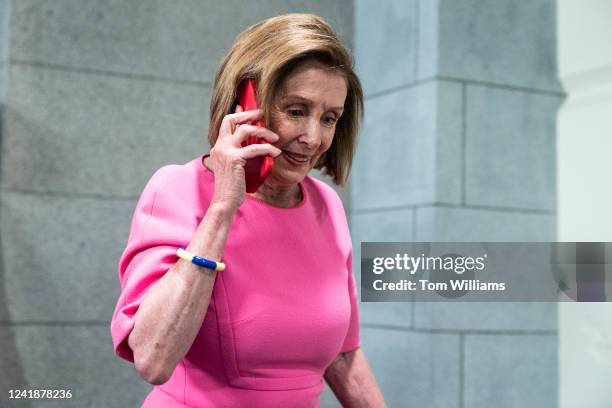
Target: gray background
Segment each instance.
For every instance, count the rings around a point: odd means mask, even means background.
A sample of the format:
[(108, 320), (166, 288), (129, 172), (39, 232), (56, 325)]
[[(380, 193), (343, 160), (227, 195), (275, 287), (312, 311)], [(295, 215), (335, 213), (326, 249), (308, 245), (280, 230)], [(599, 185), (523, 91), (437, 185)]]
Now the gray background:
[[(519, 1), (510, 0), (272, 1), (245, 2), (225, 1), (0, 0), (1, 205), (0, 338), (0, 401), (6, 402), (8, 388), (71, 388), (73, 400), (35, 404), (31, 406), (117, 407), (138, 406), (151, 386), (141, 381), (130, 364), (113, 356), (108, 324), (120, 290), (116, 265), (126, 243), (132, 211), (146, 181), (162, 164), (187, 162), (205, 150), (211, 82), (219, 60), (238, 32), (263, 18), (292, 11), (315, 12), (328, 20), (354, 51), (366, 95), (366, 116), (349, 188), (340, 191), (350, 217), (356, 260), (360, 241), (553, 241), (555, 236), (555, 116), (564, 96), (556, 77), (555, 1), (549, 0)], [(557, 313), (555, 304), (503, 304), (361, 303), (362, 344), (390, 407), (553, 407), (557, 405)], [(321, 405), (338, 406), (328, 390)]]

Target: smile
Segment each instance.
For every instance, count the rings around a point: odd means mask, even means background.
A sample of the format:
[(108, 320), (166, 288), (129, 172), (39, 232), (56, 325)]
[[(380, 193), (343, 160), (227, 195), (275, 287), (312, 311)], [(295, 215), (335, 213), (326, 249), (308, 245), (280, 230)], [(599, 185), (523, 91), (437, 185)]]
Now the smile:
[(286, 160), (292, 164), (297, 165), (305, 164), (309, 161), (309, 157), (305, 155), (298, 154), (296, 153), (283, 150), (283, 155)]

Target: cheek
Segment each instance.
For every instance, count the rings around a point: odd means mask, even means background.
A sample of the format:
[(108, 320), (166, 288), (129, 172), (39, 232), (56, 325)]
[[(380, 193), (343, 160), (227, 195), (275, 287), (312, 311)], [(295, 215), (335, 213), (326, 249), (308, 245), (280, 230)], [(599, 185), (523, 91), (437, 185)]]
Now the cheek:
[(295, 126), (287, 125), (279, 126), (275, 132), (278, 134), (279, 138), (278, 142), (276, 144), (280, 146), (285, 146), (292, 143), (295, 138), (295, 135), (297, 135), (300, 133), (295, 130)]
[(273, 118), (269, 127), (268, 128), (274, 132), (279, 135), (279, 140), (276, 144), (282, 145), (283, 144), (291, 139), (293, 134), (296, 133), (296, 125), (290, 121), (277, 118)]
[(333, 140), (335, 132), (335, 128), (334, 130), (330, 131), (324, 135), (321, 145), (320, 149), (322, 153), (326, 151), (331, 147)]

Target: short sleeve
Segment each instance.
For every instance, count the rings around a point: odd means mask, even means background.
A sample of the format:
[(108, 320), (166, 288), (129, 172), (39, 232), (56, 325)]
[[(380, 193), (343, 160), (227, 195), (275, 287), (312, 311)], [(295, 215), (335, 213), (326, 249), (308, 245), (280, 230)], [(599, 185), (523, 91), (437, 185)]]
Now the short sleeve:
[(163, 186), (175, 166), (164, 166), (152, 176), (140, 197), (134, 211), (127, 245), (119, 261), (119, 278), (121, 285), (121, 292), (112, 317), (110, 329), (115, 352), (120, 357), (131, 362), (135, 361), (133, 354), (127, 343), (127, 339), (134, 326), (136, 313), (147, 292), (177, 261), (176, 248), (185, 244), (185, 239), (190, 240), (186, 235), (178, 213), (181, 209), (176, 208), (172, 199), (172, 190)]
[(359, 317), (358, 304), (358, 297), (352, 265), (352, 249), (347, 260), (348, 278), (348, 292), (350, 301), (351, 311), (349, 328), (345, 340), (341, 349), (341, 352), (348, 352), (360, 347)]

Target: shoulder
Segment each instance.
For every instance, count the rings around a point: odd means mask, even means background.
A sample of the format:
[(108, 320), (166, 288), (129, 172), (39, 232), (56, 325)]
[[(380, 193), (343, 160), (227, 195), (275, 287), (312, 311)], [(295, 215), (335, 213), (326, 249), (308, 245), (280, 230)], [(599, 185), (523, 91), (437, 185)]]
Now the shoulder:
[(347, 256), (352, 246), (352, 242), (347, 218), (343, 203), (340, 197), (335, 189), (326, 183), (311, 176), (307, 176), (304, 180), (305, 185), (308, 190), (309, 195), (309, 199), (317, 214), (321, 214), (326, 223), (334, 229), (334, 239), (341, 243)]
[(162, 187), (166, 184), (168, 184), (169, 179), (176, 178), (178, 172), (179, 174), (183, 166), (175, 164), (169, 164), (157, 169), (149, 179), (146, 184), (142, 194), (145, 195), (153, 195), (157, 194)]
[(197, 166), (201, 158), (197, 158), (185, 164), (168, 164), (156, 170), (147, 182), (142, 192), (137, 206), (146, 212), (151, 213), (163, 210), (166, 205), (176, 206), (177, 204), (188, 205), (202, 198), (202, 193), (212, 192), (213, 183), (207, 183), (207, 173)]
[(305, 176), (304, 182), (310, 193), (313, 200), (321, 200), (328, 201), (333, 204), (338, 204), (342, 205), (342, 202), (338, 194), (331, 186), (326, 183), (311, 176)]
[(307, 189), (307, 193), (309, 194), (309, 198), (314, 206), (319, 207), (324, 207), (326, 211), (334, 218), (346, 219), (345, 209), (342, 201), (340, 197), (333, 187), (332, 187), (326, 183), (311, 176), (307, 176), (304, 180), (304, 184)]

